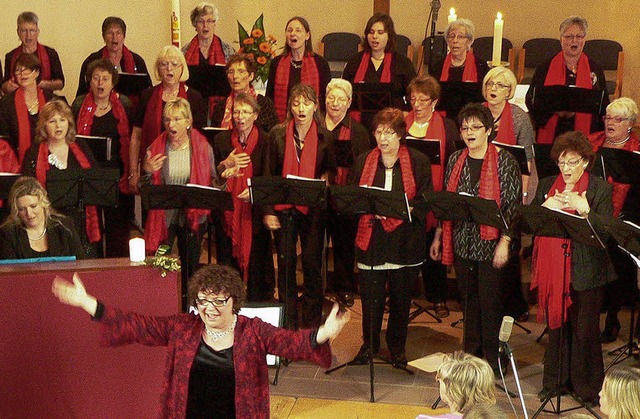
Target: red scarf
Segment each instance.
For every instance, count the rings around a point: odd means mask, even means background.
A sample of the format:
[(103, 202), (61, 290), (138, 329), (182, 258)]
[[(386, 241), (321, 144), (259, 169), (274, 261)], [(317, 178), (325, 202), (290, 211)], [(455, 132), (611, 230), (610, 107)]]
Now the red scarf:
[[(127, 176), (129, 172), (129, 150), (130, 138), (129, 121), (126, 112), (119, 99), (118, 93), (114, 90), (112, 90), (109, 97), (109, 101), (111, 105), (114, 118), (118, 121), (117, 128), (119, 136), (120, 148), (120, 157), (124, 166), (124, 173), (119, 182), (119, 188), (122, 193), (130, 193)], [(82, 104), (78, 115), (77, 130), (79, 135), (92, 135), (92, 127), (97, 106), (92, 91), (89, 91), (86, 96)]]
[[(164, 104), (162, 98), (164, 88), (161, 84), (155, 86), (145, 111), (142, 127), (142, 138), (140, 148), (140, 159), (142, 159), (145, 153), (144, 152), (158, 136), (162, 133), (163, 129), (162, 119)], [(179, 82), (179, 89), (177, 97), (187, 99), (186, 88), (184, 82)]]
[[(122, 58), (124, 61), (122, 68), (123, 71), (129, 73), (136, 73), (137, 71), (133, 55), (127, 47), (123, 45), (122, 54)], [(109, 52), (106, 46), (102, 50), (102, 58), (110, 60)]]
[[(208, 146), (206, 138), (195, 129), (192, 129), (190, 135), (191, 159), (190, 178), (188, 183), (196, 184), (204, 186), (211, 186), (211, 177)], [(144, 235), (146, 252), (150, 255), (154, 254), (159, 246), (167, 239), (168, 235), (165, 214), (165, 210), (149, 210)], [(190, 229), (197, 234), (199, 227), (199, 221), (201, 217), (209, 216), (211, 210), (186, 208), (186, 216)], [(166, 151), (167, 133), (163, 132), (150, 146), (151, 155), (155, 155), (160, 154), (165, 155)], [(164, 183), (162, 177), (162, 169), (154, 172), (151, 177), (151, 185), (160, 185)]]
[[(566, 73), (567, 69), (565, 63), (563, 54), (561, 51), (552, 59), (545, 79), (544, 86), (552, 86), (556, 85), (563, 86), (566, 84)], [(588, 89), (592, 89), (593, 87), (588, 57), (584, 53), (579, 57), (577, 68), (576, 87)], [(537, 143), (546, 144), (552, 144), (555, 138), (555, 133), (558, 120), (558, 116), (554, 113), (545, 126), (538, 129)], [(581, 113), (575, 112), (574, 130), (583, 132), (586, 135), (590, 135), (592, 115), (587, 113)]]
[[(85, 205), (85, 230), (90, 243), (95, 243), (101, 241), (100, 223), (96, 207), (92, 205)], [(47, 141), (40, 142), (36, 165), (36, 177), (40, 183), (46, 190), (46, 184), (47, 172), (51, 168), (48, 160), (49, 152)], [(87, 169), (91, 168), (91, 164), (86, 156), (79, 146), (74, 142), (68, 145), (70, 151), (83, 169)]]
[[(353, 83), (364, 83), (366, 74), (369, 67), (371, 64), (371, 52), (364, 52), (354, 78)], [(393, 54), (390, 52), (385, 52), (382, 67), (383, 65), (382, 73), (379, 80), (379, 83), (391, 83), (391, 69), (393, 58)], [(353, 110), (349, 112), (351, 117), (352, 118), (360, 123), (362, 116), (360, 111)]]
[[(231, 130), (233, 127), (232, 115), (233, 113), (233, 105), (235, 100), (236, 94), (233, 90), (226, 100), (224, 115), (220, 125), (220, 127), (226, 129)], [(249, 93), (253, 98), (257, 100), (257, 94), (254, 88), (250, 83), (249, 88)]]
[[(479, 190), (479, 198), (495, 200), (499, 207), (501, 203), (500, 198), (500, 185), (498, 173), (498, 153), (497, 149), (493, 144), (489, 143), (482, 165), (481, 170)], [(453, 236), (453, 221), (442, 221), (442, 238), (443, 246), (442, 263), (446, 265), (451, 265), (454, 261)], [(446, 190), (450, 192), (457, 192), (458, 183), (469, 152), (467, 147), (461, 153), (454, 165), (448, 182)], [(500, 234), (500, 230), (496, 228), (485, 225), (480, 225), (480, 238), (483, 240), (495, 240), (499, 238)]]
[[(337, 166), (336, 176), (334, 182), (337, 185), (347, 185), (348, 176), (350, 171), (350, 167)], [(349, 125), (345, 124), (343, 119), (338, 136), (338, 141), (351, 141), (351, 122)]]
[[(317, 123), (313, 121), (305, 138), (301, 156), (299, 161), (294, 138), (294, 134), (295, 124), (293, 120), (288, 123), (286, 130), (284, 159), (282, 171), (282, 178), (288, 175), (292, 175), (309, 178), (315, 178), (316, 165), (318, 146), (318, 138)], [(276, 210), (281, 211), (292, 208), (294, 206), (288, 205), (274, 205)], [(296, 209), (307, 216), (309, 209), (307, 206), (301, 206), (297, 205)]]
[[(226, 61), (222, 46), (221, 39), (214, 34), (207, 59), (208, 65), (225, 65)], [(191, 41), (185, 53), (185, 58), (187, 65), (192, 65), (196, 66), (200, 64), (200, 47), (198, 39), (196, 34)]]
[[(546, 312), (548, 325), (552, 329), (557, 329), (565, 322), (568, 310), (572, 303), (570, 296), (570, 290), (572, 263), (572, 240), (563, 238), (536, 236), (535, 240), (531, 267), (531, 289), (538, 287), (538, 295), (539, 309), (537, 315), (537, 320), (542, 323)], [(555, 195), (555, 191), (564, 191), (566, 187), (562, 175), (558, 175), (546, 196), (550, 197)], [(573, 190), (581, 194), (586, 191), (589, 183), (589, 174), (585, 171)], [(563, 269), (565, 265), (563, 244), (567, 244), (568, 256), (566, 262), (566, 281), (563, 285)], [(565, 295), (565, 310), (562, 314), (562, 295)]]
[[(20, 173), (21, 169), (20, 165), (13, 149), (6, 140), (0, 139), (0, 172), (11, 173)], [(0, 208), (4, 206), (3, 200), (0, 200)]]
[[(242, 170), (242, 176), (227, 179), (227, 190), (231, 193), (234, 205), (234, 211), (225, 211), (226, 228), (228, 236), (232, 238), (232, 245), (233, 255), (238, 262), (240, 268), (243, 273), (243, 277), (247, 282), (249, 272), (248, 268), (252, 242), (252, 205), (236, 197), (248, 187), (247, 180), (253, 177), (253, 164), (251, 161), (248, 166)], [(244, 149), (240, 143), (238, 130), (234, 128), (231, 134), (231, 143), (234, 150), (238, 153), (245, 153), (252, 155), (260, 139), (259, 133), (259, 129), (254, 125), (246, 141), (246, 145)]]
[[(444, 170), (446, 163), (446, 133), (442, 116), (434, 111), (426, 133), (425, 139), (435, 139), (439, 140), (440, 150), (440, 164), (431, 164), (431, 168), (433, 187), (435, 192), (442, 191), (444, 183)], [(427, 232), (438, 225), (438, 221), (432, 211), (427, 212), (426, 227)], [(414, 124), (415, 118), (415, 114), (412, 109), (405, 118), (405, 122), (407, 126), (407, 131)]]
[[(462, 82), (467, 82), (476, 83), (479, 81), (477, 72), (475, 56), (472, 51), (467, 51), (465, 61), (465, 66), (462, 77)], [(452, 63), (451, 55), (450, 53), (446, 55), (443, 65), (442, 74), (441, 72), (440, 81), (449, 81), (449, 71), (451, 67)]]
[[(52, 75), (51, 72), (51, 67), (50, 58), (45, 47), (42, 44), (38, 43), (37, 44), (36, 54), (40, 62), (41, 66), (41, 80), (51, 80)], [(24, 52), (24, 48), (19, 47), (14, 50), (11, 61), (11, 74), (15, 74), (15, 63), (18, 56), (20, 52)]]
[[(400, 165), (403, 187), (406, 196), (410, 200), (415, 197), (417, 190), (409, 152), (407, 146), (401, 145), (398, 151), (398, 158)], [(370, 214), (360, 216), (355, 244), (361, 250), (366, 251), (369, 247), (373, 231), (373, 225), (375, 220), (375, 216)], [(365, 185), (372, 186), (379, 164), (381, 153), (379, 148), (375, 148), (367, 156), (360, 179), (360, 185)], [(393, 231), (405, 221), (393, 218), (387, 218), (380, 221), (385, 232), (389, 233)]]
[[(276, 71), (274, 90), (274, 104), (280, 121), (284, 121), (287, 115), (288, 95), (288, 90), (291, 67), (291, 54), (289, 52), (280, 59)], [(308, 53), (303, 56), (301, 72), (301, 78), (300, 82), (310, 85), (319, 97), (321, 95), (320, 88), (319, 75), (313, 53)]]
[[(613, 191), (612, 198), (614, 210), (612, 215), (617, 218), (620, 214), (624, 205), (628, 193), (631, 188), (631, 184), (626, 184), (614, 182), (612, 177), (608, 177), (607, 181), (613, 185)], [(606, 139), (604, 131), (590, 134), (588, 138), (592, 145), (594, 152), (598, 152), (604, 145)], [(636, 151), (640, 150), (640, 142), (635, 132), (631, 132), (629, 140), (624, 145), (621, 149), (629, 151)]]
[[(497, 131), (497, 135), (494, 141), (499, 142), (504, 144), (517, 145), (517, 140), (515, 134), (513, 122), (513, 116), (511, 104), (507, 101), (501, 114), (500, 121), (500, 126)], [(484, 102), (483, 105), (488, 108), (489, 106), (488, 102)]]
[[(26, 105), (24, 89), (19, 87), (19, 88), (15, 90), (14, 101), (18, 125), (18, 154), (19, 162), (22, 163), (25, 153), (31, 146), (33, 142), (32, 139), (31, 127), (28, 110)], [(43, 89), (37, 87), (38, 105), (40, 110), (46, 103)]]

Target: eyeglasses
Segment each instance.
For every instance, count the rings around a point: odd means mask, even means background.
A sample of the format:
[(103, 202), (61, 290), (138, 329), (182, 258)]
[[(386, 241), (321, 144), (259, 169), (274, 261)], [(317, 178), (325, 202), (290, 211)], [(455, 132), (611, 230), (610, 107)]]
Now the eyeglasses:
[(15, 75), (19, 75), (24, 74), (28, 75), (34, 72), (34, 69), (23, 67), (18, 67), (20, 68), (15, 68), (14, 73)]
[(420, 99), (412, 97), (410, 99), (410, 103), (412, 106), (415, 105), (425, 105), (429, 104), (432, 100), (431, 98), (424, 99)]
[(162, 120), (162, 121), (164, 124), (168, 124), (172, 122), (177, 123), (179, 123), (183, 121), (188, 118), (181, 117), (177, 117), (171, 118), (167, 117), (163, 117)]
[(196, 21), (195, 21), (197, 25), (202, 25), (206, 24), (208, 25), (212, 25), (216, 23), (216, 20), (212, 19), (208, 19), (206, 20), (199, 18), (201, 19), (196, 19)]
[(232, 114), (235, 117), (246, 117), (251, 115), (254, 114), (254, 111), (238, 110), (240, 111), (233, 111)]
[(234, 74), (243, 75), (248, 73), (248, 70), (244, 69), (237, 69), (233, 70), (231, 69), (227, 71), (227, 75), (232, 76), (236, 75)]
[(631, 120), (631, 118), (627, 118), (616, 116), (603, 116), (602, 118), (603, 122), (615, 121), (616, 123), (620, 123), (627, 120)]
[(562, 38), (565, 40), (569, 41), (573, 41), (574, 39), (578, 41), (582, 41), (586, 36), (585, 34), (574, 34), (576, 35), (570, 34), (572, 35), (562, 35)]
[(494, 88), (494, 87), (499, 90), (509, 89), (511, 87), (508, 85), (506, 85), (502, 83), (490, 81), (486, 83), (486, 88), (489, 89), (489, 90)]
[(470, 38), (467, 36), (469, 35), (460, 34), (454, 35), (452, 34), (447, 37), (447, 40), (451, 41), (458, 40), (462, 40)]
[(344, 97), (328, 96), (327, 95), (326, 100), (327, 102), (332, 103), (336, 102), (343, 104), (348, 102), (348, 98)]
[(164, 68), (169, 68), (171, 65), (171, 67), (176, 68), (182, 66), (182, 65), (180, 62), (176, 61), (163, 61), (159, 63), (159, 67)]
[(397, 134), (394, 130), (390, 129), (382, 130), (383, 129), (378, 129), (374, 132), (374, 136), (377, 137), (383, 138), (384, 137), (389, 138), (397, 135)]
[(485, 128), (484, 125), (472, 125), (468, 126), (462, 126), (460, 127), (460, 131), (461, 133), (470, 132), (476, 132), (481, 130)]
[(205, 308), (211, 305), (215, 307), (222, 307), (226, 306), (227, 303), (231, 297), (232, 296), (230, 296), (225, 299), (224, 298), (220, 298), (212, 300), (210, 300), (203, 298), (196, 298), (195, 300), (196, 304), (200, 306)]
[(557, 162), (557, 166), (561, 169), (562, 169), (566, 166), (565, 165), (569, 168), (573, 168), (577, 166), (582, 160), (582, 158), (577, 158), (575, 159), (562, 162), (560, 161)]

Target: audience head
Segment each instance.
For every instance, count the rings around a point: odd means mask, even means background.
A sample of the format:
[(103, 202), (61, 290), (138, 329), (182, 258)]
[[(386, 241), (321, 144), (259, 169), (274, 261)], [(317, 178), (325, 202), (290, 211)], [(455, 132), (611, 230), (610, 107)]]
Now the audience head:
[(189, 72), (184, 55), (175, 45), (168, 45), (162, 48), (155, 61), (154, 72), (155, 77), (165, 83), (172, 84), (180, 82), (186, 82), (189, 78)]
[(485, 76), (483, 80), (483, 97), (491, 104), (504, 102), (513, 98), (517, 84), (517, 80), (513, 72), (505, 67), (499, 66), (491, 69)]
[(19, 14), (17, 20), (17, 33), (22, 44), (29, 52), (34, 52), (37, 46), (38, 38), (40, 31), (38, 24), (39, 20), (37, 15), (34, 12), (26, 11)]
[(460, 351), (458, 351), (446, 357), (436, 374), (436, 379), (440, 384), (440, 395), (442, 399), (453, 411), (465, 414), (475, 405), (483, 403), (490, 404), (496, 404), (494, 381), (495, 377), (491, 366), (484, 360)]
[(74, 119), (71, 108), (62, 100), (57, 99), (49, 101), (40, 109), (36, 127), (36, 143), (58, 139), (63, 137), (66, 143), (69, 144), (75, 141), (76, 133), (76, 128)]
[(618, 366), (610, 369), (605, 377), (602, 388), (599, 394), (600, 398), (600, 410), (610, 419), (617, 419), (640, 418), (640, 369), (631, 367), (622, 367)]
[(15, 182), (9, 192), (8, 202), (10, 209), (10, 214), (4, 225), (18, 225), (24, 227), (33, 227), (42, 222), (47, 223), (50, 217), (52, 209), (50, 206), (50, 202), (46, 191), (36, 178), (28, 176), (21, 176)]
[(222, 265), (206, 265), (196, 271), (189, 281), (188, 293), (190, 301), (195, 303), (196, 299), (204, 297), (205, 299), (210, 294), (221, 294), (232, 299), (232, 305), (233, 313), (237, 314), (244, 303), (245, 297), (245, 290), (243, 281), (238, 272), (234, 269), (228, 266)]
[(397, 36), (392, 18), (389, 15), (381, 13), (375, 13), (368, 21), (365, 27), (363, 47), (364, 51), (371, 53), (374, 51), (379, 51), (390, 52), (395, 51), (397, 40)]
[(308, 22), (304, 17), (299, 16), (295, 16), (288, 20), (285, 28), (286, 42), (283, 54), (287, 54), (294, 50), (304, 47), (303, 51), (305, 54), (309, 54), (313, 53), (313, 49), (311, 37), (310, 26)]
[(508, 417), (496, 404), (484, 403), (474, 405), (463, 415), (463, 419), (507, 419)]

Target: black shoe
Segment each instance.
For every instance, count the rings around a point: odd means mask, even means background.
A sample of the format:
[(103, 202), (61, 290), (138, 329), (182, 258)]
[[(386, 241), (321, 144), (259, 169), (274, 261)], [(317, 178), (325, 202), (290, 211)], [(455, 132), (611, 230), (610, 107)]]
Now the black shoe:
[(614, 320), (610, 320), (608, 315), (607, 317), (604, 329), (600, 336), (600, 343), (608, 343), (613, 342), (617, 339), (621, 326), (619, 321), (616, 317)]
[(434, 310), (436, 317), (441, 318), (445, 318), (449, 316), (450, 312), (445, 302), (439, 302), (441, 303), (436, 303), (434, 306)]
[(347, 307), (352, 307), (354, 304), (354, 294), (350, 292), (338, 292), (336, 294), (340, 303)]
[(403, 369), (407, 367), (408, 361), (404, 352), (400, 352), (402, 353), (392, 354), (390, 359), (391, 363), (394, 368)]
[[(369, 354), (370, 350), (368, 346), (363, 344), (360, 349), (356, 356), (348, 364), (357, 365), (365, 365), (369, 363)], [(375, 357), (379, 350), (374, 350), (371, 356)]]

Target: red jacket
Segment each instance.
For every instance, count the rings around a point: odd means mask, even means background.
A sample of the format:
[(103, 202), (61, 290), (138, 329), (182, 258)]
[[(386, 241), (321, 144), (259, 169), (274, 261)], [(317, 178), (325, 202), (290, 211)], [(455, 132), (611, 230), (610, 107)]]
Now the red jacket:
[[(145, 316), (133, 313), (127, 313), (107, 307), (101, 320), (101, 344), (105, 346), (115, 346), (133, 343), (138, 343), (149, 346), (167, 346), (166, 369), (161, 400), (162, 410), (160, 418), (182, 418), (186, 417), (187, 398), (190, 370), (199, 347), (204, 326), (199, 316), (191, 314), (182, 314), (165, 317)], [(266, 353), (273, 354), (293, 360), (307, 360), (328, 369), (331, 364), (331, 351), (328, 342), (313, 349), (310, 343), (311, 330), (293, 331), (277, 328), (256, 318), (238, 317), (234, 333), (233, 353), (235, 376), (235, 396), (236, 418), (270, 418), (268, 368), (266, 364)]]

